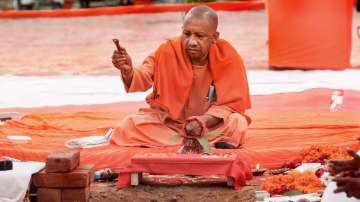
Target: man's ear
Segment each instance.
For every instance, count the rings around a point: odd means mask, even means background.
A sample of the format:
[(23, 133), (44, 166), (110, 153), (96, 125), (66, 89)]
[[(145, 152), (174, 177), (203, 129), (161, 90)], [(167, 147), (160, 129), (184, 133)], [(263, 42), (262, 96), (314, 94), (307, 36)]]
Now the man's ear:
[(219, 38), (220, 33), (217, 31), (216, 31), (213, 36), (214, 36), (214, 37), (213, 43), (217, 43), (216, 42)]

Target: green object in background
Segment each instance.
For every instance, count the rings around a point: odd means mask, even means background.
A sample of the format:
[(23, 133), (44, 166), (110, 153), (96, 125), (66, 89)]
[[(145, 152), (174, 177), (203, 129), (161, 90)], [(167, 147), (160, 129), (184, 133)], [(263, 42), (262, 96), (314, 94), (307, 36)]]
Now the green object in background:
[(49, 5), (49, 0), (35, 0), (35, 2), (34, 9), (37, 10), (48, 8), (50, 9), (51, 7)]
[(305, 194), (303, 192), (296, 190), (292, 190), (290, 191), (289, 191), (285, 193), (284, 192), (284, 196), (292, 196)]

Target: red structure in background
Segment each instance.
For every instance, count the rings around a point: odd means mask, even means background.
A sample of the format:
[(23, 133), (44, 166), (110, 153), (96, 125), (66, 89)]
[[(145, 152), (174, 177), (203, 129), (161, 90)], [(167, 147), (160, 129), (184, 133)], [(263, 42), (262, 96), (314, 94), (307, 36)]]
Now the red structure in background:
[[(150, 13), (171, 12), (175, 12), (186, 11), (194, 6), (200, 4), (185, 3), (187, 4), (162, 4), (140, 5), (127, 6), (115, 7), (103, 7), (87, 9), (70, 9), (52, 10), (12, 11), (6, 11), (0, 12), (0, 19), (9, 18), (30, 18), (47, 17), (45, 18), (54, 17), (71, 17), (88, 16), (111, 15), (116, 15), (134, 13)], [(207, 5), (215, 10), (233, 11), (248, 10), (255, 10), (264, 9), (264, 1), (236, 1), (232, 2), (221, 2), (201, 3)]]
[(277, 69), (331, 69), (340, 70), (350, 67), (352, 19), (352, 14), (354, 7), (354, 0), (298, 0), (294, 1), (286, 0), (267, 0), (266, 5), (268, 14), (269, 28), (269, 63), (272, 68)]

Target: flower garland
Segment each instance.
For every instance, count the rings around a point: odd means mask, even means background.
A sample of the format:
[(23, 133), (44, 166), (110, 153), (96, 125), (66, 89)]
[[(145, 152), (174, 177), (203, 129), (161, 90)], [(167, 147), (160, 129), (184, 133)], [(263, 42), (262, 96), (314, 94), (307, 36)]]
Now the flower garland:
[(261, 189), (265, 190), (271, 194), (272, 195), (281, 195), (289, 191), (294, 190), (301, 191), (299, 192), (306, 193), (316, 193), (321, 192), (324, 190), (324, 186), (321, 182), (319, 178), (312, 172), (310, 171), (306, 171), (302, 173), (296, 171), (292, 171), (287, 174), (288, 175), (283, 174), (272, 176), (268, 178), (267, 179), (261, 186)]
[(302, 162), (309, 163), (320, 163), (324, 164), (326, 160), (343, 159), (350, 159), (350, 157), (346, 152), (346, 150), (340, 147), (325, 145), (313, 145), (308, 148), (306, 148), (300, 151), (300, 155), (302, 159)]

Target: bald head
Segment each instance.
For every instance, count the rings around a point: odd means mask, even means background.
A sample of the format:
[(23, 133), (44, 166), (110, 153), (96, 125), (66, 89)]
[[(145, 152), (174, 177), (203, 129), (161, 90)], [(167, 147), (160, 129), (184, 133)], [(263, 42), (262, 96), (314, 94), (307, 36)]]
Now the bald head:
[(183, 23), (182, 30), (182, 40), (183, 48), (190, 60), (193, 65), (198, 65), (202, 66), (208, 64), (208, 56), (211, 45), (216, 43), (219, 36), (219, 32), (217, 30), (218, 19), (217, 15), (214, 10), (206, 6), (196, 6), (191, 9), (186, 15)]
[(205, 20), (209, 23), (209, 24), (214, 30), (215, 31), (217, 30), (218, 22), (218, 17), (215, 11), (209, 7), (207, 6), (195, 6), (187, 12), (186, 17), (185, 15), (184, 23), (188, 20), (192, 19)]

